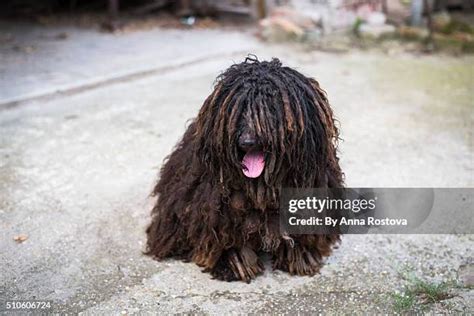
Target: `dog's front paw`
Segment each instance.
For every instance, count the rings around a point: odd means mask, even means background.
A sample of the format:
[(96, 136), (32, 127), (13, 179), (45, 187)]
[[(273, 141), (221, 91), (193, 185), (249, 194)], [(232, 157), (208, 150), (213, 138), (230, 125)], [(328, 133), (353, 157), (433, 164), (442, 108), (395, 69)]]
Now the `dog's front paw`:
[(303, 246), (299, 245), (292, 246), (285, 244), (280, 246), (273, 258), (273, 268), (287, 272), (291, 275), (312, 276), (319, 272), (322, 265), (321, 263), (319, 254), (315, 251), (311, 252)]
[(240, 250), (232, 249), (226, 251), (221, 257), (213, 268), (209, 271), (214, 278), (217, 279), (227, 281), (234, 281), (241, 280), (248, 283), (258, 275), (263, 272), (264, 268), (262, 263), (254, 251), (249, 248), (245, 247)]
[(213, 278), (218, 280), (230, 282), (232, 281), (236, 281), (240, 280), (239, 275), (234, 272), (231, 267), (228, 259), (223, 256), (219, 260), (214, 267), (209, 271)]

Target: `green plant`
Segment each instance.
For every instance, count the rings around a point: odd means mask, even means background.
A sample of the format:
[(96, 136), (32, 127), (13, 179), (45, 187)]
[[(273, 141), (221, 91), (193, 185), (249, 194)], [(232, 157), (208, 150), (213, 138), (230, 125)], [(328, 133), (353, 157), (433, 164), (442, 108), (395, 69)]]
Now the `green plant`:
[(408, 276), (409, 286), (401, 293), (395, 293), (391, 294), (394, 309), (397, 313), (401, 313), (426, 308), (428, 304), (434, 303), (453, 297), (449, 292), (449, 287), (450, 283), (445, 282), (437, 283), (432, 283), (413, 277)]
[(415, 282), (411, 291), (420, 301), (420, 303), (424, 304), (433, 303), (452, 297), (448, 292), (448, 284), (444, 282), (442, 283), (430, 283), (417, 279)]
[(353, 24), (352, 29), (353, 34), (354, 34), (359, 37), (360, 35), (360, 29), (361, 25), (365, 23), (365, 21), (359, 17), (357, 17)]
[(442, 28), (441, 32), (445, 34), (452, 34), (456, 32), (468, 33), (469, 34), (474, 34), (474, 31), (472, 27), (468, 24), (461, 21), (453, 20), (446, 25)]
[(392, 294), (393, 304), (394, 309), (397, 313), (401, 313), (412, 309), (416, 301), (416, 297), (410, 293), (405, 292), (403, 293), (396, 293)]

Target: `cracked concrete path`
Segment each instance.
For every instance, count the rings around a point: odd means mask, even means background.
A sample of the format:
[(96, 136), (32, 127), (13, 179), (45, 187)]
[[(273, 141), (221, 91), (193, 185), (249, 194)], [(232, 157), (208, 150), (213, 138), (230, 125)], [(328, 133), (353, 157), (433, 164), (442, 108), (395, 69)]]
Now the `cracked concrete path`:
[[(213, 281), (195, 265), (171, 260), (159, 263), (143, 256), (144, 232), (152, 202), (148, 197), (162, 161), (183, 133), (187, 121), (196, 114), (219, 72), (245, 56), (222, 57), (136, 80), (108, 85), (92, 90), (0, 111), (0, 299), (45, 299), (54, 301), (56, 312), (110, 313), (170, 312), (224, 314), (252, 312), (273, 313), (318, 312), (358, 313), (369, 312), (394, 312), (392, 294), (403, 289), (407, 282), (402, 271), (408, 271), (429, 282), (457, 281), (459, 266), (472, 263), (473, 235), (347, 235), (319, 275), (312, 278), (294, 277), (270, 270), (250, 284)], [(473, 58), (390, 56), (357, 52), (341, 55), (305, 52), (287, 47), (256, 48), (254, 52), (263, 57), (278, 56), (287, 64), (318, 79), (327, 92), (342, 129), (341, 159), (350, 186), (359, 187), (407, 186), (456, 187), (473, 186), (472, 107), (472, 90)], [(428, 306), (429, 310), (437, 312), (473, 312), (473, 289), (461, 286), (452, 289), (457, 297)], [(28, 239), (20, 244), (12, 239), (19, 234), (26, 234)]]

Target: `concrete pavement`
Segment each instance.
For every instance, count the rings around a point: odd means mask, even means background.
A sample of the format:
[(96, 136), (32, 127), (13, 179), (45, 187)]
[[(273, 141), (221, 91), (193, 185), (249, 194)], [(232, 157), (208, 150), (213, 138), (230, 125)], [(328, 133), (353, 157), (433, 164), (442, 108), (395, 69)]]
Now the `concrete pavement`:
[(166, 71), (178, 67), (201, 61), (227, 56), (237, 51), (244, 55), (250, 52), (258, 43), (256, 39), (249, 35), (249, 29), (234, 30), (204, 29), (197, 30), (153, 29), (134, 32), (102, 33), (92, 29), (82, 29), (65, 26), (43, 26), (27, 23), (15, 23), (0, 21), (1, 34), (0, 39), (0, 84), (2, 90), (0, 97), (0, 106), (10, 106), (22, 101), (77, 90), (83, 90), (110, 83)]
[[(47, 100), (43, 99), (0, 111), (0, 299), (30, 299), (53, 300), (56, 311), (89, 314), (136, 314), (140, 312), (230, 314), (253, 312), (279, 313), (312, 312), (362, 313), (367, 312), (395, 312), (393, 294), (404, 290), (409, 283), (405, 275), (406, 271), (428, 282), (457, 281), (460, 266), (472, 262), (473, 235), (377, 235), (345, 236), (341, 245), (319, 275), (312, 278), (294, 277), (270, 270), (250, 284), (213, 281), (192, 264), (170, 261), (158, 263), (142, 255), (145, 228), (152, 202), (148, 197), (162, 161), (183, 133), (187, 121), (196, 114), (219, 72), (244, 56), (221, 47), (229, 56), (214, 57), (168, 71)], [(287, 46), (264, 47), (257, 44), (248, 48), (262, 57), (279, 56), (287, 64), (317, 78), (328, 93), (342, 128), (341, 158), (348, 185), (356, 187), (411, 186), (473, 186), (472, 115), (472, 58), (427, 57), (420, 59), (410, 55), (401, 55), (396, 58), (370, 53), (335, 55), (303, 51)], [(426, 309), (436, 312), (473, 312), (473, 289), (461, 286), (450, 289), (457, 295), (451, 299), (428, 305)], [(18, 89), (3, 96), (10, 98), (20, 95), (26, 86), (40, 84), (18, 75)], [(192, 35), (182, 31), (182, 37), (215, 37), (212, 33)], [(21, 233), (29, 238), (21, 243), (13, 241)], [(244, 36), (243, 43), (253, 43), (250, 35), (228, 35)], [(3, 80), (10, 75), (7, 67)], [(142, 60), (151, 58), (146, 52)]]

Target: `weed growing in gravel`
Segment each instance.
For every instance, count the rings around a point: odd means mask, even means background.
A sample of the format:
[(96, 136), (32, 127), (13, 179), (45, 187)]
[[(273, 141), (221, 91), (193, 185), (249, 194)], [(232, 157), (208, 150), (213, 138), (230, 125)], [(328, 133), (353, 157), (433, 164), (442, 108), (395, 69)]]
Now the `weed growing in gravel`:
[(438, 283), (430, 283), (417, 278), (411, 278), (409, 286), (401, 293), (396, 293), (392, 294), (393, 306), (396, 312), (400, 313), (409, 311), (422, 310), (426, 308), (428, 304), (434, 303), (453, 297), (449, 292), (449, 288), (450, 284), (446, 282)]

